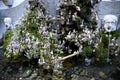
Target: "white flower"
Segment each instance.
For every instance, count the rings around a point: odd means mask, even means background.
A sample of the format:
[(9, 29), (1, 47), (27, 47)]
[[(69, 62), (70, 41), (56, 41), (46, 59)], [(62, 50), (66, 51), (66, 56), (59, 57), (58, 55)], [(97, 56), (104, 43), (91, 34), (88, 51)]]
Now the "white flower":
[(26, 36), (29, 36), (29, 33), (27, 31)]
[(68, 35), (64, 38), (67, 40), (71, 40), (72, 36), (71, 38), (71, 35)]
[(107, 33), (106, 36), (107, 37), (108, 37)]
[(112, 37), (111, 33), (109, 36), (110, 37)]
[(79, 33), (78, 38), (81, 38), (81, 35)]
[(35, 38), (34, 34), (33, 36), (32, 34), (32, 40), (36, 39)]
[(109, 46), (114, 46), (114, 44), (112, 43), (110, 43)]
[(115, 53), (115, 56), (118, 56), (118, 53)]
[(79, 51), (74, 51), (73, 55), (74, 54), (79, 54)]
[(113, 38), (112, 40), (114, 43), (115, 39), (115, 38)]
[(93, 49), (93, 52), (95, 52), (95, 49)]
[(87, 43), (91, 44), (93, 40), (91, 40)]
[(91, 37), (95, 37), (95, 33), (94, 35), (93, 33)]
[(83, 47), (82, 44), (79, 48), (79, 52), (82, 52)]
[(51, 51), (50, 54), (53, 55), (53, 51)]
[(68, 52), (71, 53), (72, 51), (73, 50), (69, 49)]
[(38, 37), (35, 42), (36, 46), (37, 45), (40, 43), (38, 39)]
[(27, 43), (30, 43), (30, 38), (29, 37), (25, 39), (26, 44)]
[(95, 48), (98, 48), (98, 43), (95, 43)]
[(117, 42), (115, 45), (116, 46), (118, 46)]
[(29, 49), (32, 47), (31, 44), (29, 44), (27, 45)]
[(76, 6), (76, 8), (79, 12), (81, 10), (79, 6)]

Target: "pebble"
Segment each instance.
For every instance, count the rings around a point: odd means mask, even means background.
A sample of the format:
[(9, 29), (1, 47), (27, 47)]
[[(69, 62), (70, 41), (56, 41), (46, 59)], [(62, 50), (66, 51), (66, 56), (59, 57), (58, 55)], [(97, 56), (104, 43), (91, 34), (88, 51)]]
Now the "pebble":
[(31, 75), (32, 71), (33, 70), (28, 70), (23, 73), (23, 77), (29, 77)]

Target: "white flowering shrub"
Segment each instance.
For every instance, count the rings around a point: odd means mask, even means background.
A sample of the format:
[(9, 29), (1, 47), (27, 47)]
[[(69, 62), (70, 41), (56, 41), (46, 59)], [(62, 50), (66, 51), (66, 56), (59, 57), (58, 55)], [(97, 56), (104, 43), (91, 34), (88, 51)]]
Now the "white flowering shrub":
[[(15, 60), (21, 57), (24, 57), (30, 60), (34, 58), (37, 58), (39, 64), (43, 64), (46, 62), (50, 62), (54, 59), (59, 58), (55, 56), (63, 56), (76, 53), (77, 55), (79, 52), (79, 56), (83, 58), (82, 59), (88, 58), (92, 58), (96, 59), (94, 61), (104, 61), (108, 56), (108, 45), (110, 49), (110, 55), (114, 56), (119, 54), (120, 50), (119, 51), (119, 46), (117, 45), (116, 40), (118, 38), (119, 34), (117, 31), (111, 31), (110, 34), (106, 33), (104, 29), (101, 28), (100, 30), (97, 29), (96, 22), (96, 15), (92, 15), (92, 13), (91, 9), (93, 6), (89, 0), (78, 0), (76, 4), (69, 5), (63, 4), (60, 7), (60, 17), (63, 20), (61, 21), (57, 21), (61, 24), (58, 26), (51, 22), (48, 17), (43, 16), (43, 12), (39, 12), (43, 10), (39, 10), (40, 7), (34, 7), (39, 5), (31, 5), (33, 6), (29, 8), (32, 9), (28, 12), (24, 19), (22, 24), (15, 31), (10, 34), (6, 35), (8, 36), (6, 37), (10, 39), (6, 39), (6, 43), (4, 44), (5, 54), (5, 55), (7, 58)], [(86, 6), (85, 4), (89, 5), (91, 6)], [(109, 41), (109, 36), (110, 38), (110, 44)], [(73, 5), (77, 5), (77, 7), (75, 6)], [(77, 8), (79, 7), (80, 9)]]
[[(116, 52), (119, 54), (119, 47), (116, 42), (116, 40), (119, 36), (119, 33), (116, 31), (111, 31), (110, 34), (110, 44), (109, 41), (109, 36), (108, 32), (110, 31), (106, 32), (105, 30), (101, 29), (97, 29), (96, 16), (96, 15), (95, 11), (92, 11), (92, 8), (93, 6), (90, 0), (77, 0), (77, 6), (81, 7), (80, 8), (80, 10), (76, 9), (76, 7), (75, 6), (71, 6), (64, 4), (65, 5), (61, 5), (61, 10), (62, 8), (61, 12), (59, 13), (65, 13), (60, 16), (63, 18), (67, 20), (64, 22), (62, 22), (62, 25), (60, 29), (61, 30), (60, 34), (60, 38), (59, 39), (62, 45), (63, 45), (62, 50), (64, 54), (69, 55), (67, 54), (72, 54), (77, 51), (83, 58), (87, 57), (90, 58), (94, 58), (96, 62), (97, 61), (106, 62), (104, 61), (108, 56), (108, 46), (110, 46), (110, 52), (109, 57), (114, 56), (115, 56)], [(64, 10), (67, 12), (63, 12), (62, 10)]]
[[(53, 34), (47, 31), (46, 32), (47, 26), (42, 26), (42, 22), (41, 21), (42, 19), (40, 15), (39, 9), (41, 5), (38, 6), (36, 2), (35, 4), (31, 6), (29, 11), (27, 13), (24, 18), (21, 22), (21, 24), (18, 24), (17, 28), (9, 32), (8, 33), (6, 36), (5, 42), (3, 46), (5, 53), (4, 53), (6, 57), (10, 60), (14, 62), (14, 61), (16, 62), (23, 61), (25, 61), (21, 59), (24, 58), (25, 60), (38, 59), (42, 59), (46, 58), (46, 61), (50, 61), (51, 55), (52, 55), (54, 54), (49, 54), (51, 50), (51, 41), (50, 36), (54, 35)], [(38, 14), (39, 12), (39, 16)]]

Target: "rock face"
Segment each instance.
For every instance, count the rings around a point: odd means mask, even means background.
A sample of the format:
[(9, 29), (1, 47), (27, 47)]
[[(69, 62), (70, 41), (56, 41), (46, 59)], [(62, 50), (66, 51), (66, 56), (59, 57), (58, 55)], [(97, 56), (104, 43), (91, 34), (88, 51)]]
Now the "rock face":
[(52, 17), (56, 17), (56, 11), (59, 6), (60, 2), (59, 4), (59, 0), (42, 0), (42, 1), (45, 5), (46, 10), (47, 14), (51, 16)]
[[(0, 40), (3, 37), (3, 34), (5, 34), (6, 31), (6, 28), (4, 23), (4, 18), (9, 17), (12, 19), (12, 22), (11, 22), (13, 26), (21, 21), (18, 21), (23, 15), (26, 12), (26, 9), (28, 5), (27, 4), (28, 4), (28, 0), (23, 1), (23, 3), (16, 6), (17, 7), (9, 8), (9, 9), (4, 9), (5, 7), (1, 5), (0, 5)], [(18, 4), (19, 3), (19, 1), (17, 0), (14, 1), (16, 4), (13, 4), (14, 5)], [(0, 1), (0, 4), (1, 4), (1, 1)], [(16, 1), (18, 1), (18, 3)], [(21, 3), (21, 2), (20, 2)]]
[(23, 2), (26, 0), (1, 0), (0, 3), (0, 10), (8, 9), (13, 8), (18, 6)]
[(10, 7), (12, 7), (14, 0), (3, 0), (4, 4)]
[[(102, 20), (105, 15), (110, 15), (108, 14), (113, 15), (117, 16), (118, 19), (117, 24), (116, 26), (118, 31), (120, 32), (120, 15), (119, 17), (120, 13), (120, 7), (119, 9), (120, 5), (120, 1), (103, 1), (99, 3), (98, 6), (98, 10), (99, 8), (98, 13), (98, 19), (99, 17), (98, 23), (98, 27), (100, 27), (102, 22), (101, 20)], [(117, 41), (120, 46), (120, 38), (118, 38), (118, 41)]]
[(119, 19), (120, 12), (120, 8), (119, 10), (120, 5), (120, 1), (111, 1), (113, 2), (109, 1), (111, 2), (107, 1), (101, 1), (98, 5), (98, 17), (100, 22), (98, 22), (99, 26), (98, 24), (99, 28), (101, 23), (101, 18), (102, 20), (105, 15), (109, 15), (109, 14), (117, 16)]

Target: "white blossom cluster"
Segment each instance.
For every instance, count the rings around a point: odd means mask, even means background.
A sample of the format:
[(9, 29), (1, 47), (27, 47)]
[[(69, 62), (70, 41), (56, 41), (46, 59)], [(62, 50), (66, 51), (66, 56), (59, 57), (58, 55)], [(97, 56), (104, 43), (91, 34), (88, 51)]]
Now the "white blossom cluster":
[(98, 33), (100, 32), (96, 29), (95, 31), (91, 30), (90, 31), (87, 27), (83, 29), (83, 31), (78, 34), (78, 32), (74, 30), (72, 31), (74, 32), (69, 32), (67, 36), (65, 38), (66, 40), (71, 42), (75, 42), (75, 45), (79, 47), (79, 48), (78, 52), (82, 52), (83, 47), (84, 45), (88, 45), (94, 48), (93, 51), (94, 53), (96, 48), (97, 50), (98, 46), (98, 42), (101, 42), (102, 40), (102, 38), (99, 38)]
[[(98, 31), (97, 30), (93, 31), (88, 29), (89, 28), (85, 28), (85, 30), (84, 28), (82, 33), (78, 35), (79, 42), (82, 43), (86, 43), (88, 45), (92, 45), (93, 46), (97, 45), (99, 39), (100, 40), (99, 38), (98, 40), (97, 34), (98, 36)], [(96, 47), (97, 49), (97, 46)]]
[(72, 33), (71, 30), (65, 38), (66, 40), (70, 41), (75, 39), (76, 35), (76, 31), (74, 29)]
[(20, 52), (22, 48), (19, 42), (18, 41), (18, 37), (19, 39), (18, 35), (14, 34), (9, 45), (8, 45), (6, 49), (9, 55), (9, 53), (14, 53), (12, 54), (17, 55), (18, 52), (19, 54), (19, 50)]
[[(26, 23), (27, 19), (26, 17), (29, 17), (29, 15), (25, 15), (23, 18), (25, 20), (22, 20), (22, 22), (15, 25), (17, 26), (21, 29), (16, 29), (15, 31), (19, 31), (19, 33), (14, 33), (14, 32), (13, 30), (14, 35), (13, 33), (13, 35), (10, 42), (7, 47), (6, 50), (5, 56), (6, 55), (7, 57), (16, 56), (14, 55), (24, 54), (24, 57), (25, 55), (28, 59), (35, 58), (40, 57), (38, 56), (42, 53), (45, 53), (46, 50), (46, 54), (48, 50), (45, 48), (49, 46), (48, 44), (43, 44), (45, 43), (44, 38), (45, 40), (45, 35), (49, 35), (45, 33), (48, 33), (44, 31), (46, 30), (45, 27), (47, 26), (42, 27), (42, 28), (41, 30), (39, 27), (38, 31), (39, 29), (38, 33), (40, 33), (41, 38), (37, 37), (33, 34), (28, 31), (26, 26), (24, 24), (25, 21)], [(35, 20), (37, 20), (39, 18), (43, 17), (43, 15), (44, 15), (42, 11), (44, 7), (40, 7), (41, 5), (38, 5), (40, 6), (36, 8), (41, 9), (37, 11), (37, 15), (38, 14), (36, 19)], [(32, 9), (32, 6), (36, 5), (37, 2), (34, 3), (30, 5), (28, 10), (27, 13), (29, 14), (31, 12), (30, 9), (31, 7)], [(40, 25), (42, 26), (42, 24)], [(42, 31), (42, 35), (41, 33)]]
[[(115, 38), (113, 38), (115, 37), (111, 38), (113, 36), (110, 36), (110, 37), (111, 39), (109, 44), (108, 45), (110, 48), (110, 55), (113, 55), (118, 56), (120, 50), (119, 47), (118, 43), (117, 43)], [(108, 37), (108, 36), (107, 35), (107, 37)]]
[[(37, 37), (36, 39), (34, 35), (31, 36), (29, 32), (25, 32), (23, 29), (22, 33), (23, 32), (22, 34), (15, 34), (13, 35), (9, 44), (6, 49), (6, 51), (9, 58), (11, 54), (12, 55), (15, 55), (13, 56), (18, 55), (24, 52), (25, 52), (25, 56), (29, 58), (33, 57), (34, 55), (30, 55), (34, 53), (35, 54), (37, 53), (37, 49), (39, 45), (39, 41)], [(24, 33), (26, 34), (22, 37), (18, 36), (21, 35)], [(33, 51), (32, 53), (30, 52)]]
[[(51, 32), (48, 31), (49, 28), (53, 27), (49, 25), (49, 27), (46, 25), (46, 22), (43, 21), (43, 22), (41, 22), (41, 25), (39, 26), (39, 28), (38, 28), (38, 33), (40, 34), (43, 41), (42, 42), (43, 42), (42, 49), (44, 49), (41, 55), (41, 54), (38, 62), (40, 65), (44, 64), (45, 62), (49, 62), (48, 59), (45, 59), (43, 56), (43, 55), (47, 55), (50, 59), (55, 59), (53, 52), (54, 53), (53, 51), (55, 51), (56, 50), (55, 47), (59, 47), (57, 46), (57, 37), (58, 36), (56, 30), (54, 30), (52, 29)], [(52, 44), (52, 47), (51, 47)], [(53, 48), (52, 47), (53, 47)]]

